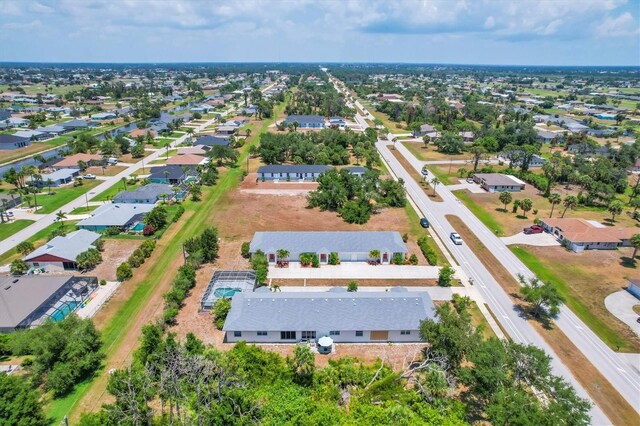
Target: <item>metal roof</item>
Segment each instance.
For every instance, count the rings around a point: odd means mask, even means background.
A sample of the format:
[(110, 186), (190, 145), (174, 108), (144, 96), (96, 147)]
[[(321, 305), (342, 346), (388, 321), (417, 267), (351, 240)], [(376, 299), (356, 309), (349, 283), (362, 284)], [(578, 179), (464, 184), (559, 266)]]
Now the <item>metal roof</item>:
[(319, 232), (311, 231), (307, 232), (256, 232), (250, 244), (251, 253), (261, 250), (266, 253), (273, 253), (280, 249), (284, 249), (294, 253), (303, 253), (307, 252), (316, 253), (324, 252), (353, 253), (369, 253), (372, 249), (394, 253), (407, 253), (407, 248), (399, 232), (395, 231), (353, 231)]
[(285, 124), (290, 124), (297, 121), (301, 125), (306, 123), (313, 124), (325, 124), (325, 117), (317, 115), (291, 115), (286, 117), (284, 121)]
[(79, 254), (91, 248), (94, 248), (93, 243), (100, 238), (100, 234), (86, 230), (81, 229), (73, 232), (65, 236), (58, 236), (27, 255), (23, 260), (27, 261), (43, 255), (50, 255), (62, 258), (67, 260), (74, 261)]
[(148, 184), (131, 191), (124, 191), (117, 194), (113, 199), (114, 203), (122, 202), (128, 200), (139, 200), (141, 199), (148, 200), (152, 199), (156, 201), (159, 199), (161, 194), (173, 195), (173, 193), (171, 185), (165, 184), (151, 183), (153, 184)]
[(28, 138), (17, 136), (10, 134), (0, 134), (0, 144), (13, 144), (23, 142), (28, 142), (29, 140)]
[(318, 331), (393, 330), (417, 330), (422, 320), (435, 318), (435, 309), (429, 294), (424, 292), (275, 292), (273, 293), (238, 293), (233, 297), (231, 309), (227, 317), (223, 330), (228, 331), (281, 331), (314, 330)]

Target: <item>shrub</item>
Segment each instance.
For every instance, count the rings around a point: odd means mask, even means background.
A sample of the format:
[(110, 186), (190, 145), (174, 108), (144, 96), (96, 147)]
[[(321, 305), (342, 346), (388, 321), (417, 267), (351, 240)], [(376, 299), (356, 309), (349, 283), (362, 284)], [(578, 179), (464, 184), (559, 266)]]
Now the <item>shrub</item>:
[(312, 262), (312, 253), (301, 253), (299, 258), (300, 260), (300, 264), (303, 266), (310, 266)]
[(184, 213), (185, 211), (184, 207), (182, 205), (178, 205), (178, 206), (172, 219), (172, 222), (177, 222)]
[(156, 228), (152, 225), (145, 225), (142, 232), (144, 236), (149, 236), (153, 235), (156, 231)]
[(104, 240), (100, 238), (94, 244), (97, 250), (101, 252), (104, 251)]
[(105, 279), (101, 279), (99, 282), (99, 285), (102, 286), (106, 285), (107, 281)]
[(317, 254), (313, 253), (311, 257), (311, 263), (313, 268), (318, 268), (320, 265), (319, 258)]
[(136, 268), (143, 264), (145, 260), (145, 257), (142, 251), (138, 248), (130, 255), (127, 261), (127, 262), (131, 267)]
[(404, 264), (405, 262), (405, 256), (401, 253), (395, 253), (392, 258), (391, 260), (391, 264), (400, 265)]
[(241, 256), (244, 258), (250, 258), (250, 243), (248, 242), (243, 242), (241, 248)]
[(328, 263), (331, 265), (336, 265), (340, 264), (340, 260), (337, 252), (331, 252), (328, 259)]
[(118, 235), (121, 233), (121, 229), (118, 227), (113, 226), (105, 229), (104, 234), (104, 235), (111, 236)]
[(455, 274), (455, 270), (449, 266), (448, 265), (440, 269), (438, 280), (438, 285), (444, 287), (450, 287), (451, 285), (451, 280), (454, 274)]
[(10, 266), (10, 270), (11, 274), (16, 275), (21, 275), (25, 274), (28, 270), (29, 269), (28, 265), (22, 260), (20, 259), (16, 259), (11, 262)]
[(416, 255), (414, 254), (412, 254), (409, 259), (409, 263), (412, 265), (417, 265), (418, 263), (418, 259)]
[(436, 253), (429, 244), (427, 237), (420, 237), (418, 240), (418, 245), (422, 251), (423, 255), (429, 264), (433, 266), (437, 264), (437, 255)]
[(407, 233), (404, 233), (402, 236), (403, 243), (404, 242), (406, 243), (408, 241), (409, 237)]
[(214, 319), (214, 323), (216, 327), (220, 330), (223, 328), (226, 318), (231, 308), (231, 299), (222, 298), (215, 301), (213, 307), (212, 312)]
[(150, 257), (156, 245), (156, 241), (154, 240), (145, 240), (141, 245), (139, 248), (145, 258), (146, 258)]
[(20, 254), (25, 255), (29, 254), (31, 252), (35, 250), (34, 246), (31, 242), (27, 241), (23, 241), (17, 245), (16, 249)]
[(358, 282), (354, 280), (351, 280), (347, 285), (347, 291), (350, 292), (357, 292), (358, 288)]
[(125, 281), (133, 277), (133, 272), (130, 264), (126, 262), (123, 262), (123, 263), (119, 265), (116, 271), (116, 277), (118, 281)]

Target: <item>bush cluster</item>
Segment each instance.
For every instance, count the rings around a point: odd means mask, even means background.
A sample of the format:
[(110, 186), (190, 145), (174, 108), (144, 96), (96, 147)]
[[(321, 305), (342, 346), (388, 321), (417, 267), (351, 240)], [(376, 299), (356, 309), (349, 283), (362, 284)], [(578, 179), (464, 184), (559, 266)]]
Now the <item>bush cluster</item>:
[(417, 242), (425, 258), (430, 265), (437, 265), (437, 254), (429, 244), (427, 237), (420, 237)]
[(178, 270), (178, 274), (174, 280), (170, 291), (164, 295), (165, 303), (163, 318), (163, 323), (166, 325), (173, 325), (184, 300), (187, 296), (190, 290), (195, 286), (196, 280), (196, 274), (194, 266), (189, 264), (181, 266)]

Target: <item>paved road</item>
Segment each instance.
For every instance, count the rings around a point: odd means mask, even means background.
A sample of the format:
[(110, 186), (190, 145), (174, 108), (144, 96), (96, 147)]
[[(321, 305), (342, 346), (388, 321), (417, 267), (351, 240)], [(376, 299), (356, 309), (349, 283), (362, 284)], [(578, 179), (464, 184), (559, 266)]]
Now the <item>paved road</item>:
[[(562, 376), (571, 383), (582, 397), (590, 399), (586, 392), (573, 376), (567, 367), (560, 361), (551, 348), (535, 330), (529, 322), (515, 309), (512, 301), (481, 262), (467, 245), (454, 245), (448, 237), (450, 233), (455, 231), (444, 216), (451, 214), (460, 216), (461, 204), (452, 198), (446, 199), (442, 202), (433, 202), (393, 155), (388, 144), (384, 142), (378, 142), (377, 147), (383, 159), (396, 175), (404, 180), (407, 193), (414, 201), (423, 216), (429, 219), (431, 226), (442, 239), (467, 275), (472, 278), (477, 288), (499, 321), (514, 341), (518, 343), (534, 345), (543, 349), (552, 357), (552, 365), (555, 373)], [(611, 423), (598, 407), (594, 406), (590, 413), (594, 424), (606, 424)], [(395, 144), (399, 150), (401, 144)], [(438, 191), (442, 197), (444, 191)]]
[[(77, 208), (86, 206), (89, 199), (106, 190), (116, 183), (120, 181), (123, 177), (127, 178), (135, 172), (145, 167), (147, 170), (152, 161), (162, 157), (166, 153), (165, 149), (159, 149), (149, 155), (145, 158), (130, 166), (125, 170), (114, 176), (108, 177), (99, 185), (93, 189), (57, 210), (68, 213)], [(18, 244), (54, 223), (56, 220), (56, 212), (44, 215), (34, 223), (4, 240), (0, 241), (0, 253), (4, 253), (12, 249)], [(171, 143), (171, 148), (175, 147), (185, 141), (189, 136), (189, 134), (185, 134)], [(196, 132), (200, 132), (217, 120), (212, 119), (196, 127)], [(222, 114), (226, 115), (233, 111), (232, 107)]]

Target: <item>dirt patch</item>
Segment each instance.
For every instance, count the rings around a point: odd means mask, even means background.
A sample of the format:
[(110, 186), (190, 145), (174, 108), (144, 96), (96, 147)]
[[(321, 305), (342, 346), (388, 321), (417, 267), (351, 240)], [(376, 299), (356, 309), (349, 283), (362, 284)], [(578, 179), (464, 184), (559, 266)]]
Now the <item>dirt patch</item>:
[(406, 142), (401, 142), (418, 159), (422, 161), (438, 161), (461, 160), (471, 160), (472, 156), (471, 154), (465, 153), (457, 155), (445, 154), (437, 151), (437, 146), (430, 144), (427, 149), (422, 142), (414, 142), (404, 141)]
[[(530, 321), (530, 323), (553, 349), (563, 364), (567, 366), (574, 376), (614, 424), (635, 424), (637, 420), (637, 414), (633, 408), (616, 390), (610, 383), (593, 365), (566, 336), (563, 332), (556, 327), (547, 328), (537, 321)], [(447, 218), (457, 232), (461, 235), (465, 242), (510, 297), (516, 307), (523, 302), (518, 296), (520, 287), (513, 277), (458, 217), (449, 215)]]
[(104, 250), (102, 254), (103, 261), (95, 268), (91, 272), (91, 274), (96, 276), (100, 279), (104, 279), (108, 281), (116, 281), (116, 270), (119, 265), (125, 261), (135, 249), (139, 247), (142, 242), (141, 240), (113, 239), (104, 238)]
[(114, 176), (127, 169), (127, 166), (109, 166), (103, 169), (102, 167), (98, 166), (93, 166), (87, 168), (85, 173), (92, 174), (96, 176)]

